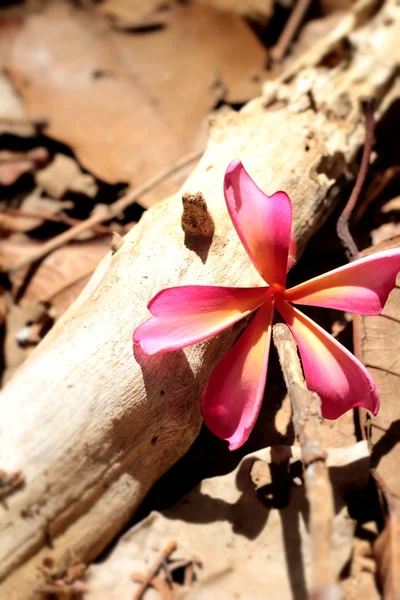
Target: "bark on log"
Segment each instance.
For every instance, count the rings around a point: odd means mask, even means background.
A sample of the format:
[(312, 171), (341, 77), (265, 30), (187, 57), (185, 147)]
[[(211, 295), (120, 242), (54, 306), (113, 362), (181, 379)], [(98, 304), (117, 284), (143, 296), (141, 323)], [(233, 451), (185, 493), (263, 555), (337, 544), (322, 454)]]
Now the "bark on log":
[[(270, 193), (282, 188), (291, 196), (294, 207), (294, 226), (300, 249), (329, 214), (344, 180), (346, 168), (354, 163), (365, 134), (359, 99), (365, 95), (376, 95), (379, 119), (395, 98), (394, 87), (398, 48), (400, 7), (387, 1), (375, 15), (368, 14), (377, 4), (363, 0), (315, 50), (302, 58), (286, 77), (267, 85), (265, 97), (252, 102), (239, 113), (229, 111), (212, 119), (210, 139), (205, 155), (181, 191), (202, 192), (216, 227), (210, 247), (187, 240), (181, 226), (182, 192), (149, 210), (124, 240), (123, 246), (103, 260), (86, 289), (2, 392), (0, 399), (0, 468), (7, 472), (22, 472), (26, 483), (9, 496), (1, 510), (0, 596), (9, 599), (33, 598), (40, 564), (50, 555), (62, 570), (72, 555), (86, 562), (96, 557), (130, 518), (152, 484), (188, 449), (199, 430), (198, 394), (212, 368), (238, 335), (237, 327), (211, 340), (186, 350), (155, 357), (132, 356), (131, 337), (133, 328), (147, 317), (146, 302), (163, 287), (182, 284), (256, 285), (261, 281), (240, 244), (227, 215), (222, 192), (223, 173), (230, 159), (239, 156), (260, 187)], [(336, 50), (337, 64), (324, 63), (324, 57)]]

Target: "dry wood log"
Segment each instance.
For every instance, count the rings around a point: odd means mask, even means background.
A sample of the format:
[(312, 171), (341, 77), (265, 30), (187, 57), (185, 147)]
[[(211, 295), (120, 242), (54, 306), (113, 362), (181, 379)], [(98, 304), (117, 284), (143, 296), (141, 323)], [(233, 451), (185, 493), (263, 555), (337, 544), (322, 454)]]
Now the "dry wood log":
[[(130, 518), (152, 484), (187, 450), (199, 431), (198, 394), (212, 368), (238, 335), (238, 326), (209, 341), (186, 350), (149, 358), (132, 352), (131, 339), (133, 328), (148, 316), (146, 302), (163, 287), (182, 284), (256, 285), (261, 281), (240, 244), (227, 215), (222, 192), (223, 173), (230, 159), (239, 156), (260, 187), (269, 194), (283, 188), (292, 197), (294, 208), (294, 226), (300, 249), (331, 211), (343, 183), (347, 167), (354, 165), (364, 134), (360, 98), (365, 95), (377, 96), (378, 121), (395, 99), (393, 90), (398, 48), (400, 8), (388, 0), (373, 16), (367, 12), (377, 3), (362, 1), (328, 38), (276, 82), (266, 86), (266, 96), (250, 103), (240, 112), (227, 111), (212, 119), (210, 139), (205, 155), (179, 194), (149, 210), (115, 253), (106, 256), (81, 296), (60, 320), (2, 392), (0, 402), (0, 469), (9, 474), (22, 472), (1, 510), (0, 597), (14, 600), (33, 598), (40, 566), (50, 557), (61, 571), (72, 557), (89, 562), (110, 542)], [(201, 191), (216, 228), (210, 244), (200, 243), (182, 231), (182, 192), (193, 194)]]

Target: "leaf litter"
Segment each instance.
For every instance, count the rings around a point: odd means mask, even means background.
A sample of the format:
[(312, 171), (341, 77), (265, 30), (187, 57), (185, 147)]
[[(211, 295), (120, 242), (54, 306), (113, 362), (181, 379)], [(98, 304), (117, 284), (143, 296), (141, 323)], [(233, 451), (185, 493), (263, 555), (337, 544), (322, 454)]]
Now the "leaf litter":
[[(181, 158), (204, 147), (207, 115), (223, 102), (240, 105), (259, 94), (268, 54), (240, 13), (268, 24), (274, 9), (272, 3), (254, 1), (200, 0), (186, 3), (107, 0), (101, 3), (31, 2), (0, 17), (0, 62), (4, 72), (0, 74), (0, 133), (7, 135), (0, 151), (0, 176), (3, 187), (0, 250), (0, 264), (3, 272), (54, 236), (117, 200), (125, 183), (135, 188)], [(89, 599), (131, 598), (136, 589), (132, 574), (143, 579), (171, 541), (176, 539), (176, 549), (146, 591), (146, 599), (163, 597), (172, 588), (176, 598), (230, 598), (243, 597), (306, 598), (310, 569), (310, 537), (299, 450), (293, 435), (290, 402), (276, 382), (266, 390), (281, 399), (275, 407), (264, 409), (271, 431), (256, 431), (245, 453), (233, 459), (203, 431), (194, 448), (153, 491), (135, 526), (123, 536), (106, 560), (90, 567), (79, 590)], [(336, 503), (332, 542), (334, 563), (345, 598), (382, 597), (375, 583), (375, 571), (385, 598), (398, 591), (399, 499), (397, 411), (398, 369), (396, 362), (398, 303), (396, 287), (382, 317), (362, 317), (360, 353), (379, 386), (383, 405), (378, 416), (363, 423), (381, 490), (384, 523), (379, 523), (376, 506), (364, 515), (362, 504), (372, 496), (367, 483), (370, 463), (366, 442), (359, 441), (352, 413), (322, 424)], [(112, 230), (123, 233), (140, 217), (141, 208), (133, 206), (121, 222), (88, 231), (88, 238), (66, 244), (46, 255), (33, 270), (28, 266), (7, 274), (0, 296), (0, 317), (5, 324), (3, 383), (8, 379), (82, 290), (101, 258), (110, 250)], [(293, 51), (293, 59), (306, 51), (315, 36), (321, 37), (340, 19), (334, 10), (349, 8), (342, 2), (324, 3), (325, 19), (318, 19)], [(395, 192), (380, 211), (390, 222), (367, 228), (375, 242), (397, 231), (398, 218)], [(192, 163), (138, 199), (145, 208), (175, 190), (184, 179)], [(339, 318), (338, 336), (348, 340), (349, 321), (333, 313), (328, 328)], [(399, 171), (397, 165), (384, 168), (389, 184)], [(383, 197), (383, 186), (375, 192), (367, 212)], [(162, 501), (154, 499), (154, 494), (162, 493)], [(38, 158), (37, 149), (47, 154)]]

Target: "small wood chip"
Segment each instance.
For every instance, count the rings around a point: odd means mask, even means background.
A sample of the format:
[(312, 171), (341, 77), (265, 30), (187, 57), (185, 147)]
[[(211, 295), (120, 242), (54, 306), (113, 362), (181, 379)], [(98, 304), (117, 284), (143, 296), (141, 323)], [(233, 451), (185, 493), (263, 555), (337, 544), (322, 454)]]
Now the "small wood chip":
[(189, 193), (184, 193), (182, 197), (183, 206), (182, 223), (182, 228), (185, 233), (189, 235), (209, 238), (213, 236), (215, 228), (215, 226), (212, 218), (208, 211), (207, 205), (202, 193), (200, 191), (193, 194)]

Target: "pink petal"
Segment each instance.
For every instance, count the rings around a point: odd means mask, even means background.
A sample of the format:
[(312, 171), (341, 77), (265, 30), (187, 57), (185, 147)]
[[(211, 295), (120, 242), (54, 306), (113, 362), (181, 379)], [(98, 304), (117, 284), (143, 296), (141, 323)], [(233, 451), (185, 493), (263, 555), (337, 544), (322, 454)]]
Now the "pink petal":
[(271, 292), (268, 287), (250, 288), (240, 288), (209, 286), (180, 286), (166, 289), (158, 293), (149, 303), (148, 307), (153, 316), (135, 329), (133, 336), (134, 343), (139, 345), (146, 354), (154, 354), (159, 352), (176, 350), (202, 341), (220, 332), (241, 319), (255, 310), (267, 299)]
[(312, 305), (333, 308), (368, 315), (379, 314), (382, 310), (389, 294), (395, 285), (396, 276), (400, 269), (400, 249), (394, 249), (380, 252), (358, 260), (308, 281), (286, 291), (284, 296), (285, 300), (297, 304)]
[(309, 389), (316, 392), (320, 395), (322, 403), (322, 413), (324, 417), (331, 419), (337, 418), (350, 409), (361, 405), (375, 414), (379, 411), (379, 396), (374, 382), (365, 367), (343, 346), (314, 322), (299, 311), (282, 300), (277, 300), (276, 305), (277, 309), (284, 319), (295, 337), (301, 356), (304, 373)]
[(273, 302), (269, 301), (262, 305), (245, 331), (233, 347), (219, 363), (210, 376), (203, 393), (201, 403), (202, 414), (206, 424), (215, 435), (228, 441), (230, 450), (236, 449), (243, 445), (248, 438), (258, 416), (264, 393), (270, 343)]
[(227, 206), (231, 219), (240, 239), (250, 258), (261, 275), (271, 286), (284, 287), (288, 263), (288, 251), (291, 239), (292, 209), (289, 197), (283, 192), (277, 192), (270, 197), (262, 192), (247, 173), (240, 160), (234, 160), (229, 165), (225, 175), (224, 190)]

